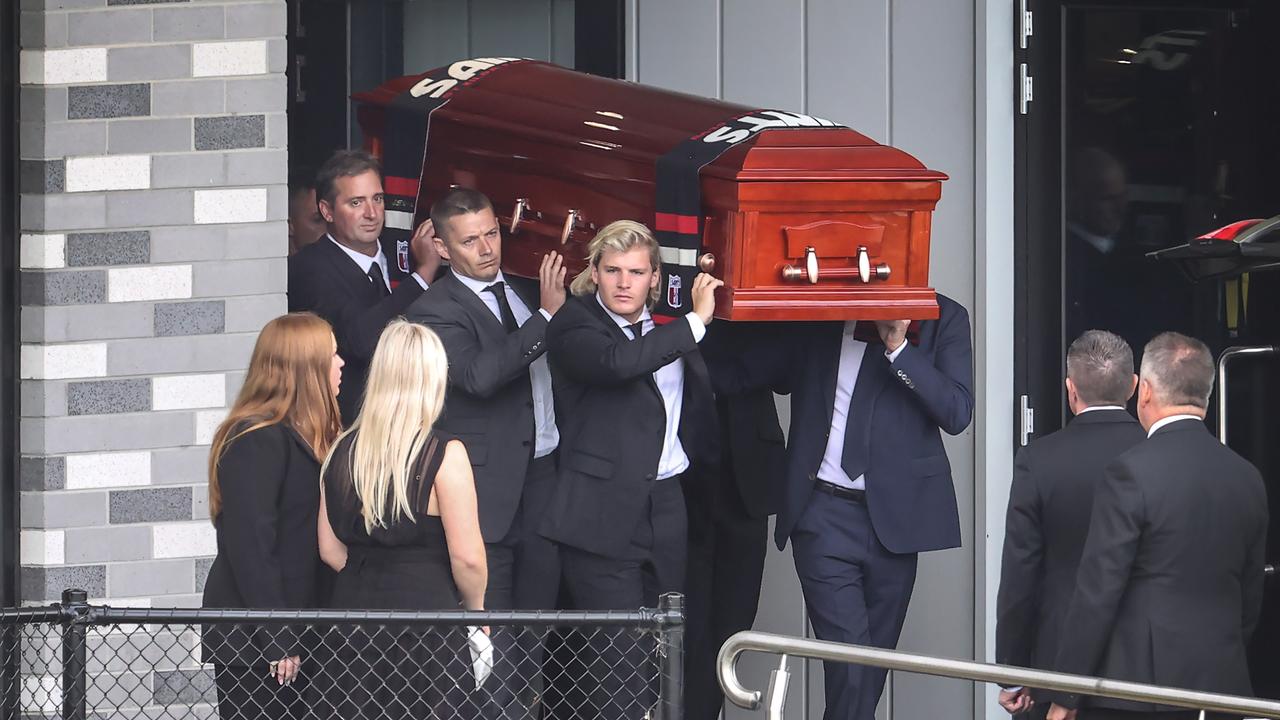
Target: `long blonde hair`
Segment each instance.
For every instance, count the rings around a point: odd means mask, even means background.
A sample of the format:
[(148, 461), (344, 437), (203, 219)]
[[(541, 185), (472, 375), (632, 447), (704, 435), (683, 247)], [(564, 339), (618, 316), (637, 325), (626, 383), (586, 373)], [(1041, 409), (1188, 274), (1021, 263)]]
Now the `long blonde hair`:
[[(438, 336), (426, 326), (399, 319), (391, 322), (383, 331), (371, 361), (362, 409), (357, 419), (341, 437), (352, 436), (349, 457), (349, 469), (356, 496), (360, 501), (366, 533), (377, 527), (387, 527), (390, 521), (402, 516), (416, 522), (414, 510), (409, 503), (409, 482), (412, 476), (412, 464), (422, 451), (430, 432), (443, 409), (448, 371), (447, 356)], [(333, 456), (332, 451), (325, 461), (322, 476), (326, 473)]]
[[(588, 245), (588, 262), (586, 267), (575, 277), (570, 286), (571, 292), (577, 296), (589, 295), (596, 292), (597, 286), (592, 277), (592, 269), (598, 267), (604, 252), (609, 251), (625, 253), (637, 247), (646, 247), (649, 251), (652, 270), (657, 271), (662, 267), (659, 246), (651, 231), (643, 224), (629, 220), (617, 220), (603, 227)], [(647, 304), (651, 306), (658, 299), (659, 287), (656, 285), (650, 289)]]
[(341, 419), (330, 377), (335, 349), (334, 333), (326, 321), (311, 313), (293, 313), (272, 319), (264, 326), (257, 339), (244, 382), (236, 400), (215, 433), (210, 450), (208, 469), (209, 510), (211, 519), (216, 520), (223, 508), (217, 470), (219, 462), (231, 442), (248, 432), (281, 422), (291, 427), (309, 444), (316, 457), (324, 457), (341, 430)]

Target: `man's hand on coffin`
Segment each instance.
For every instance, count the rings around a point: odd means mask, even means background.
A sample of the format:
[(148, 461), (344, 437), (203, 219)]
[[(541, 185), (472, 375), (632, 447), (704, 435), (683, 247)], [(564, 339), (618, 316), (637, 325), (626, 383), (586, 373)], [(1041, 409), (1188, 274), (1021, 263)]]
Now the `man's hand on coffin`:
[(896, 351), (906, 340), (906, 336), (907, 330), (910, 324), (910, 320), (881, 321), (879, 319), (876, 323), (878, 333), (888, 352)]
[(692, 299), (693, 311), (702, 321), (704, 325), (708, 325), (712, 322), (715, 305), (714, 291), (725, 284), (722, 281), (706, 273), (699, 273), (693, 280), (691, 293)]
[(422, 222), (416, 229), (410, 241), (411, 256), (415, 264), (414, 272), (426, 282), (432, 282), (441, 263), (441, 258), (435, 246), (436, 235), (432, 221), (428, 219)]
[(539, 272), (541, 308), (553, 316), (566, 301), (566, 289), (565, 285), (566, 269), (563, 265), (563, 256), (552, 250), (542, 260)]

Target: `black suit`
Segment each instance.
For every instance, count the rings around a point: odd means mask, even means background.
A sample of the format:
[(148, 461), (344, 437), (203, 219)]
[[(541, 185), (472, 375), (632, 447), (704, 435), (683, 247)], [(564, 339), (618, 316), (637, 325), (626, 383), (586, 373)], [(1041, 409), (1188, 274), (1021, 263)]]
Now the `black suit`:
[[(763, 388), (738, 395), (721, 395), (717, 399), (721, 451), (719, 464), (697, 481), (684, 484), (688, 512), (689, 548), (686, 588), (685, 683), (685, 716), (691, 720), (715, 720), (724, 700), (714, 669), (719, 648), (733, 633), (751, 629), (757, 612), (768, 542), (768, 517), (778, 508), (785, 460), (785, 447), (772, 390)], [(776, 341), (763, 324), (721, 323), (711, 325), (702, 345), (709, 364), (712, 357), (742, 352), (757, 343)]]
[[(666, 407), (653, 373), (679, 359), (683, 360), (683, 395), (677, 435), (691, 464), (682, 476), (696, 479), (699, 469), (716, 460), (715, 418), (709, 380), (688, 319), (677, 318), (632, 340), (592, 295), (571, 298), (552, 320), (547, 337), (561, 436), (561, 460), (557, 487), (540, 527), (544, 535), (560, 543), (565, 579), (576, 608), (591, 610), (626, 609), (655, 605), (660, 593), (682, 590), (685, 574), (687, 520), (679, 475), (657, 480), (667, 422)], [(642, 666), (645, 655), (644, 642), (625, 632), (609, 630), (592, 635), (591, 681), (582, 681), (598, 717), (640, 717), (654, 697), (643, 676), (628, 669)]]
[(482, 299), (451, 272), (446, 273), (408, 309), (406, 318), (431, 326), (444, 344), (449, 360), (449, 393), (438, 426), (464, 441), (475, 475), (481, 530), (491, 555), (487, 609), (508, 609), (513, 606), (512, 549), (519, 544), (521, 502), (534, 451), (535, 423), (529, 366), (544, 353), (548, 322), (538, 310), (538, 285), (522, 278), (504, 277), (532, 314), (517, 331), (509, 333)]
[[(226, 446), (217, 471), (223, 509), (215, 520), (217, 552), (204, 588), (202, 606), (208, 608), (312, 608), (317, 606), (317, 574), (320, 564), (316, 527), (319, 508), (319, 463), (299, 435), (282, 424), (274, 424), (242, 435)], [(281, 689), (273, 679), (267, 681), (267, 663), (297, 654), (307, 659), (306, 643), (296, 629), (279, 626), (248, 627), (220, 624), (205, 626), (203, 636), (204, 658), (214, 663), (223, 717), (233, 717), (236, 710), (256, 716), (287, 717), (298, 715), (302, 683)]]
[(388, 256), (388, 274), (393, 284), (398, 283), (390, 295), (374, 286), (369, 277), (332, 239), (325, 235), (288, 259), (288, 307), (290, 312), (311, 311), (327, 320), (333, 328), (341, 356), (346, 364), (338, 400), (344, 424), (350, 425), (358, 413), (365, 385), (369, 363), (382, 331), (388, 322), (400, 314), (424, 292), (414, 277), (399, 271), (393, 254)]
[[(1238, 455), (1218, 442), (1199, 419), (1173, 421), (1108, 465), (1095, 494), (1089, 533), (1081, 559), (1076, 588), (1063, 624), (1056, 669), (1065, 672), (1235, 695), (1252, 694), (1244, 649), (1259, 616), (1262, 599), (1264, 556), (1268, 517), (1266, 492), (1258, 470)], [(1159, 711), (1159, 706), (1099, 698), (1089, 701), (1089, 709), (1099, 716), (1108, 710)], [(1054, 702), (1069, 708), (1079, 707), (1079, 696), (1054, 693)]]
[[(1062, 619), (1076, 582), (1076, 574), (1088, 531), (1094, 491), (1108, 463), (1147, 437), (1141, 425), (1125, 409), (1099, 409), (1077, 415), (1064, 429), (1037, 440), (1017, 453), (1008, 506), (1000, 586), (997, 600), (996, 663), (1050, 670), (1055, 662)], [(1047, 709), (1047, 702), (1035, 706), (1041, 717)]]

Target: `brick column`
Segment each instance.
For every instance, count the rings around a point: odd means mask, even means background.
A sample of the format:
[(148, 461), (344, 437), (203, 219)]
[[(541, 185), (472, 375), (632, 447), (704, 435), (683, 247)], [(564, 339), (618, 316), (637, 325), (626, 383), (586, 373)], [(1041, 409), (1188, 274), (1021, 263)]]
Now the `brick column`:
[(143, 606), (196, 604), (215, 543), (207, 512), (205, 466), (210, 437), (242, 379), (256, 333), (266, 320), (286, 311), (286, 6), (284, 0), (21, 0), (21, 454), (21, 597), (28, 603), (56, 599), (63, 587), (80, 586), (93, 598)]

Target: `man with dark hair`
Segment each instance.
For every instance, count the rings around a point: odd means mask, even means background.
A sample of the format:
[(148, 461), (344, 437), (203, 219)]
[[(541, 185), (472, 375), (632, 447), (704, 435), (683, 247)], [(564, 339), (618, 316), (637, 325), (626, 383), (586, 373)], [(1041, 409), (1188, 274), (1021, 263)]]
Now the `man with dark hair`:
[[(1008, 507), (1000, 587), (997, 602), (996, 657), (997, 663), (1048, 669), (1055, 661), (1064, 610), (1075, 584), (1076, 572), (1087, 534), (1095, 487), (1106, 465), (1146, 437), (1142, 427), (1124, 408), (1137, 384), (1131, 348), (1121, 337), (1107, 331), (1088, 330), (1075, 340), (1068, 349), (1066, 387), (1068, 404), (1075, 418), (1063, 429), (1037, 440), (1017, 453)], [(1032, 690), (1014, 687), (1002, 690), (999, 703), (1012, 714), (1025, 711), (1035, 703)], [(1040, 704), (1035, 711), (1042, 718), (1048, 704)]]
[[(449, 396), (438, 426), (465, 442), (475, 475), (480, 523), (486, 545), (488, 568), (486, 610), (554, 609), (561, 574), (555, 545), (535, 533), (535, 524), (555, 484), (559, 438), (545, 351), (545, 336), (549, 321), (566, 300), (562, 258), (553, 251), (542, 260), (538, 281), (503, 275), (501, 231), (489, 198), (474, 190), (457, 186), (433, 204), (431, 211), (437, 253), (449, 262), (450, 270), (407, 309), (407, 318), (430, 326), (440, 337), (449, 358)], [(513, 658), (501, 629), (495, 637), (500, 655), (523, 664), (516, 673), (499, 667), (497, 672), (530, 709), (537, 704), (537, 648), (529, 647)]]
[[(1245, 648), (1258, 619), (1262, 601), (1268, 509), (1265, 487), (1256, 468), (1215, 439), (1203, 423), (1214, 379), (1214, 359), (1202, 341), (1167, 331), (1149, 342), (1144, 350), (1138, 388), (1138, 416), (1149, 437), (1108, 465), (1096, 490), (1089, 529), (1076, 578), (1076, 587), (1062, 624), (1055, 671), (1233, 695), (1252, 695)], [(1082, 718), (1196, 717), (1198, 712), (1096, 697), (1081, 708)], [(1053, 692), (1048, 720), (1067, 720), (1082, 706), (1079, 695)]]
[(289, 212), (288, 223), (289, 255), (292, 256), (304, 247), (323, 237), (327, 231), (327, 227), (319, 211), (315, 189), (314, 171), (309, 168), (305, 168), (292, 173), (289, 182)]
[(313, 311), (333, 325), (339, 353), (345, 361), (344, 382), (337, 398), (345, 425), (354, 421), (360, 407), (369, 362), (383, 328), (421, 295), (441, 262), (433, 246), (434, 234), (429, 219), (418, 226), (411, 239), (409, 251), (414, 273), (405, 273), (397, 263), (390, 263), (380, 241), (385, 219), (381, 170), (376, 160), (366, 152), (345, 150), (335, 153), (318, 171), (315, 182), (318, 209), (327, 226), (327, 235), (290, 257), (288, 265), (289, 311)]

